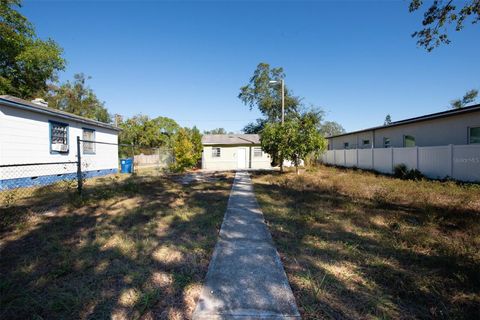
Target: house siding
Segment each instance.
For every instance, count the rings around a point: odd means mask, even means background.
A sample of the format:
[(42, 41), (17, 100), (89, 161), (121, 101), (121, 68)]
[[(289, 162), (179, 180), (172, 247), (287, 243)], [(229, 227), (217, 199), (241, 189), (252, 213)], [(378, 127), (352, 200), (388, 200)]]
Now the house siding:
[[(245, 148), (246, 158), (246, 169), (270, 169), (271, 165), (270, 164), (271, 160), (269, 155), (263, 152), (261, 157), (254, 157), (254, 147), (260, 147), (257, 145), (211, 145), (203, 147), (202, 162), (202, 168), (209, 170), (234, 170), (239, 169), (238, 164), (238, 148)], [(220, 157), (212, 157), (212, 149), (217, 147), (221, 147), (221, 153)]]
[[(118, 143), (118, 131), (80, 122), (20, 109), (0, 104), (0, 165), (32, 163), (65, 162), (73, 162), (77, 160), (77, 148), (76, 144), (77, 136), (82, 138), (83, 128), (95, 129), (95, 141)], [(86, 154), (82, 152), (82, 163), (88, 176), (117, 172), (118, 167), (118, 145), (109, 145), (95, 144), (95, 154)], [(55, 153), (50, 151), (50, 121), (68, 124), (68, 141), (69, 149), (68, 153)], [(33, 175), (44, 176), (48, 174), (55, 174), (55, 172), (48, 172), (48, 168), (37, 169), (39, 172), (17, 170), (18, 172), (6, 174), (7, 168), (3, 168), (2, 174), (11, 178), (25, 178)]]
[[(383, 142), (385, 137), (390, 138), (390, 147), (404, 147), (404, 135), (410, 135), (415, 137), (416, 146), (422, 147), (427, 146), (439, 146), (452, 144), (457, 145), (464, 145), (468, 144), (468, 129), (471, 127), (480, 127), (480, 111), (464, 114), (454, 115), (447, 117), (428, 120), (391, 127), (380, 128), (342, 136), (329, 138), (330, 149), (335, 150), (344, 149), (344, 143), (348, 141), (350, 150), (357, 148), (361, 149), (366, 147), (362, 145), (362, 139), (370, 139), (376, 149), (384, 147)], [(369, 148), (373, 147), (370, 144)]]

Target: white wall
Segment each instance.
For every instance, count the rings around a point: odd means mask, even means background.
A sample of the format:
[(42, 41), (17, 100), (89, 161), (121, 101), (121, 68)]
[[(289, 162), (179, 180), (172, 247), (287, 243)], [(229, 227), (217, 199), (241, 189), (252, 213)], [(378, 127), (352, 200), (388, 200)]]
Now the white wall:
[(435, 179), (442, 179), (448, 176), (457, 180), (464, 181), (476, 181), (480, 182), (480, 145), (455, 145), (428, 147), (396, 148), (359, 149), (351, 150), (328, 150), (322, 155), (321, 160), (323, 163), (348, 167), (356, 167), (364, 169), (372, 169), (380, 172), (392, 174), (395, 166), (402, 163), (407, 165), (409, 169), (415, 168), (421, 171), (425, 176)]
[[(225, 145), (220, 146), (204, 146), (202, 157), (202, 168), (210, 170), (234, 170), (238, 169), (238, 148), (245, 148), (246, 160), (246, 169), (252, 168), (253, 169), (270, 169), (271, 160), (269, 155), (262, 151), (262, 157), (255, 157), (254, 154), (253, 146), (247, 145), (237, 145), (233, 146)], [(221, 148), (221, 157), (212, 157), (212, 148), (219, 147)]]
[[(77, 160), (76, 136), (82, 137), (83, 128), (95, 129), (95, 140), (118, 144), (118, 136), (115, 130), (99, 127), (57, 117), (0, 105), (0, 164), (14, 164), (60, 162), (73, 162)], [(118, 169), (118, 145), (110, 145), (95, 144), (96, 154), (81, 154), (82, 158), (83, 170)], [(50, 153), (50, 126), (49, 121), (55, 121), (69, 124), (69, 132), (68, 137), (69, 153)], [(58, 166), (51, 165), (21, 170), (17, 167), (11, 169), (3, 168), (0, 179), (25, 177), (39, 175), (58, 174)], [(76, 168), (73, 164), (67, 166), (65, 172), (75, 172)]]

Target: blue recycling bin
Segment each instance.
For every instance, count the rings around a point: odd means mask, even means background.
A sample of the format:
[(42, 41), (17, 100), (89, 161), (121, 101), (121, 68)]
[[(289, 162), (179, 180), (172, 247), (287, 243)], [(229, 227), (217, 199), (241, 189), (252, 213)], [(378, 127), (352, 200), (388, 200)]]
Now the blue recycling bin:
[(132, 173), (133, 171), (133, 159), (131, 158), (125, 158), (127, 159), (122, 159), (120, 160), (121, 168), (121, 173)]

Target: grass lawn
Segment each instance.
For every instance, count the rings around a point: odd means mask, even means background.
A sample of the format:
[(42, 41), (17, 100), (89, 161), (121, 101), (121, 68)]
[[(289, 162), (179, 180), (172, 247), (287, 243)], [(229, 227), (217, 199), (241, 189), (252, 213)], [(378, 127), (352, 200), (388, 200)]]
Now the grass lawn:
[(478, 319), (480, 312), (480, 185), (461, 185), (450, 182), (420, 181), (406, 181), (365, 172), (325, 167), (319, 168), (296, 177), (295, 173), (256, 173), (253, 178), (256, 194), (282, 259), (301, 313), (304, 319), (426, 319)]
[[(62, 206), (40, 214), (17, 214), (11, 217), (8, 210), (0, 212), (3, 220), (0, 237), (0, 319), (185, 319), (191, 316), (217, 237), (233, 180), (233, 174), (212, 174), (209, 181), (191, 183), (185, 186), (179, 183), (179, 176), (164, 176), (150, 172), (127, 178), (118, 175), (86, 181), (86, 198), (67, 197)], [(34, 203), (41, 204), (43, 199), (37, 198)]]

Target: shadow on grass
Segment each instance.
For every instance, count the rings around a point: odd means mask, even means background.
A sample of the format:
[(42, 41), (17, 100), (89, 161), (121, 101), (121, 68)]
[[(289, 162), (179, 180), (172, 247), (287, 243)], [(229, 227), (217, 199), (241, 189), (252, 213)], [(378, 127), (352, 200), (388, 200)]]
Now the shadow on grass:
[(56, 319), (88, 319), (175, 318), (182, 319), (190, 317), (200, 285), (205, 275), (228, 199), (232, 178), (219, 176), (217, 181), (207, 184), (193, 183), (187, 186), (182, 186), (167, 177), (134, 177), (121, 181), (95, 185), (86, 189), (87, 197), (61, 209), (56, 214), (41, 216), (41, 221), (32, 223), (16, 231), (9, 225), (8, 237), (2, 240), (0, 268), (1, 272), (0, 288), (1, 304), (0, 318), (5, 319), (24, 319), (33, 318)]
[[(293, 186), (286, 181), (277, 180), (279, 173), (256, 173), (258, 179), (266, 174), (274, 176), (270, 185), (255, 183), (256, 192), (274, 239), (280, 252), (303, 317), (307, 319), (332, 318), (336, 319), (383, 318), (450, 318), (473, 319), (478, 316), (480, 309), (480, 263), (474, 236), (468, 229), (479, 230), (480, 212), (431, 204), (416, 206), (350, 196), (333, 187), (318, 185)], [(458, 238), (453, 244), (447, 237)]]

